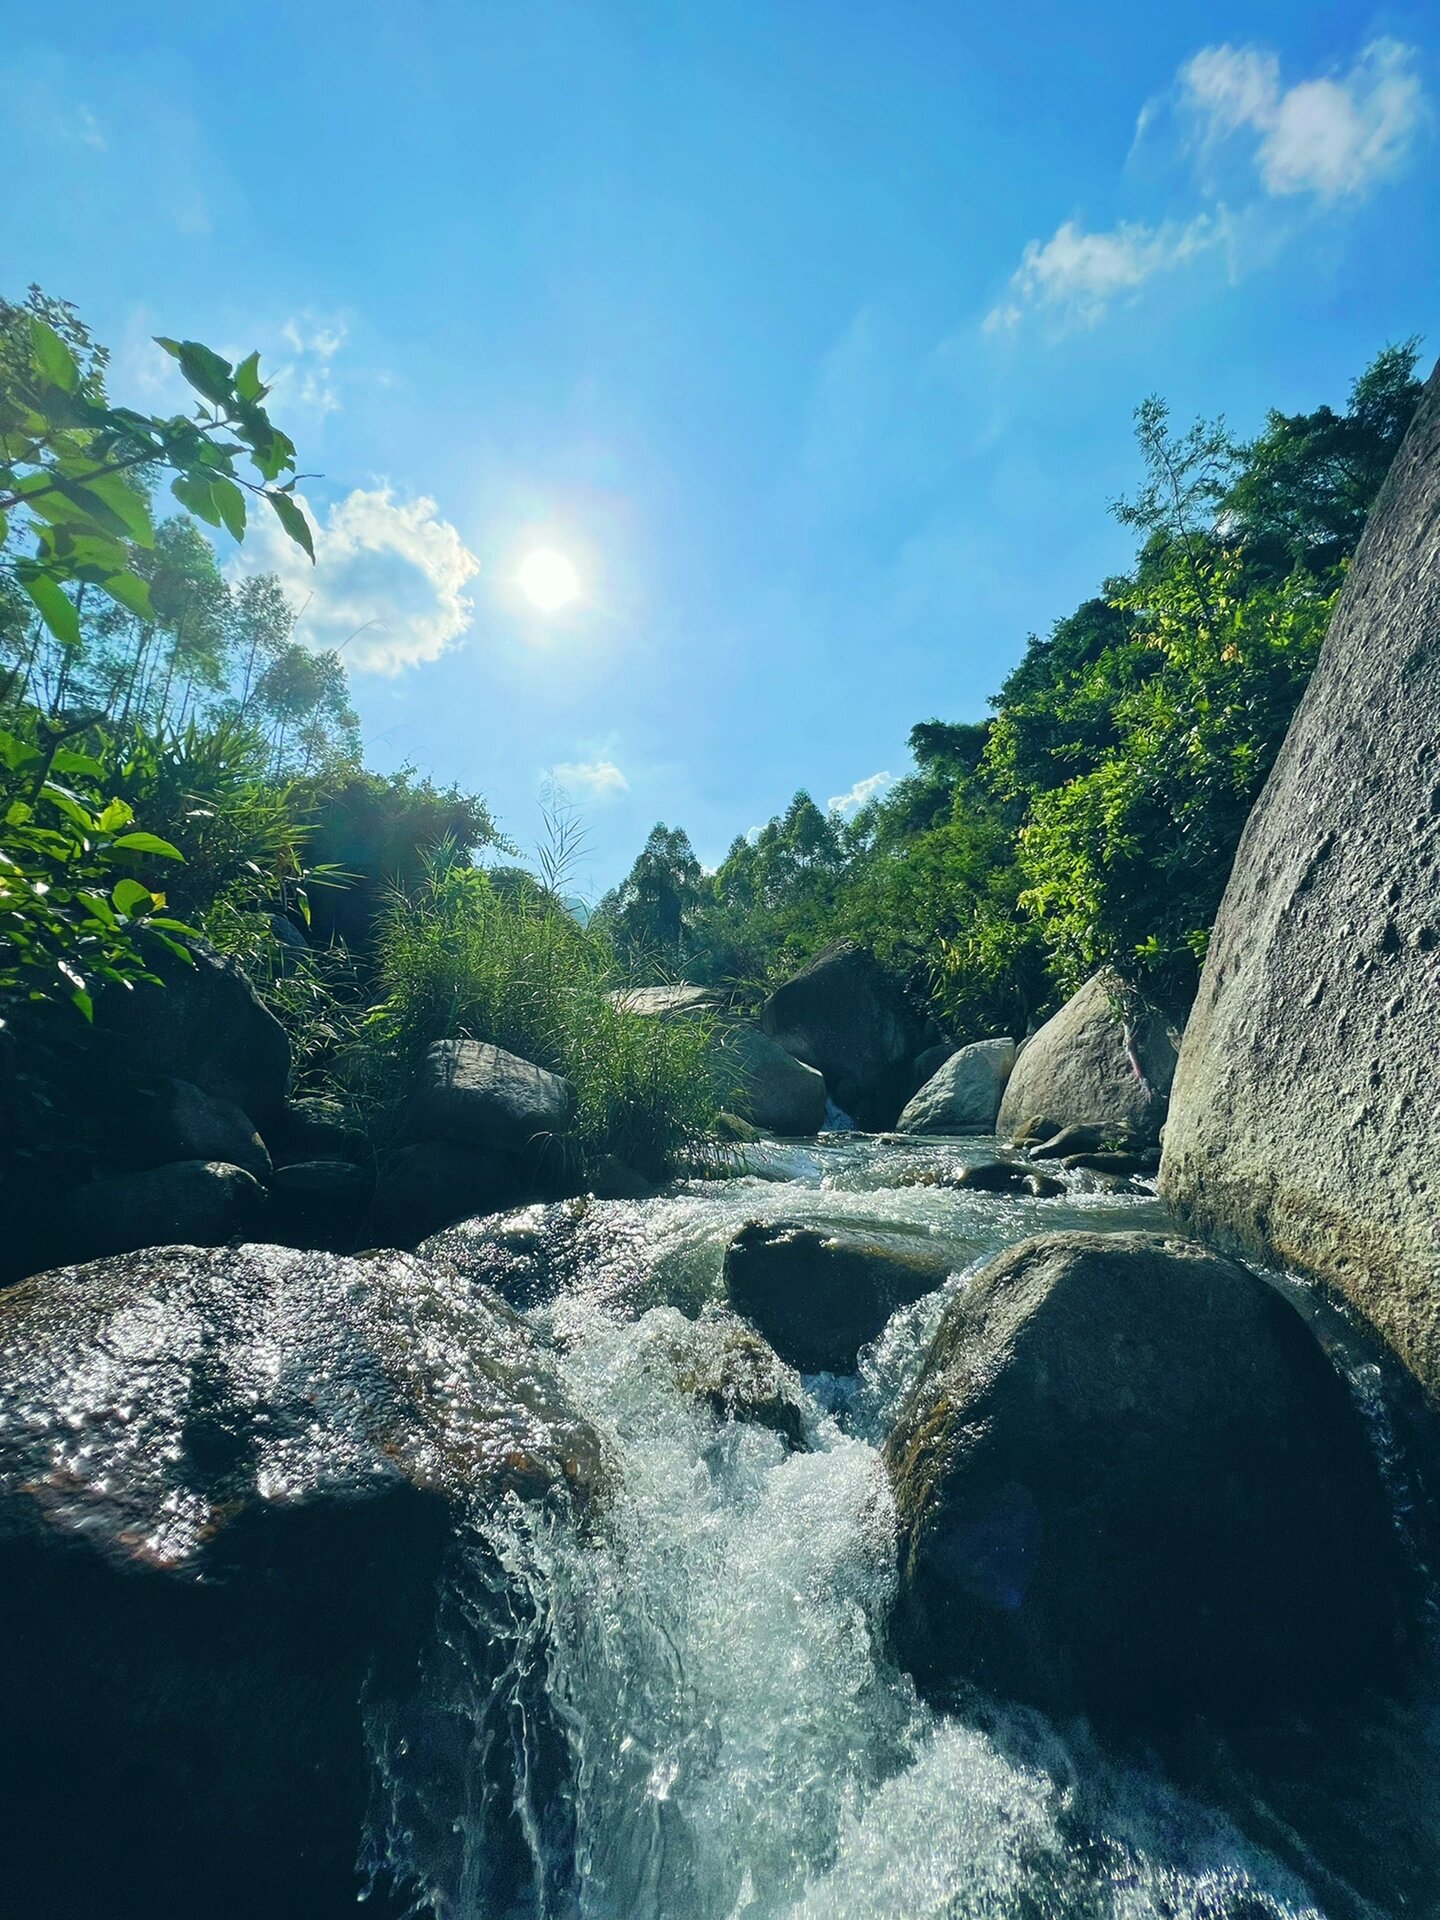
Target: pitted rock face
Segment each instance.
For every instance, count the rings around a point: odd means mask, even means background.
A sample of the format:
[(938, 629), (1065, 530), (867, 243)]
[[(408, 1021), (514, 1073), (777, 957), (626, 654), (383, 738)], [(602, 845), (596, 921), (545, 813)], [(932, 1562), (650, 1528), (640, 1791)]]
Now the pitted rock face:
[(285, 1507), (327, 1496), (349, 1501), (406, 1484), (454, 1500), (590, 1492), (602, 1471), (596, 1437), (566, 1406), (537, 1341), (505, 1304), (463, 1275), (396, 1253), (350, 1259), (271, 1246), (231, 1249), (161, 1248), (40, 1276), (0, 1296), (0, 1329), (7, 1360), (0, 1403), (0, 1530), (28, 1506), (50, 1523), (114, 1554), (172, 1568), (201, 1565), (218, 1534), (251, 1506)]

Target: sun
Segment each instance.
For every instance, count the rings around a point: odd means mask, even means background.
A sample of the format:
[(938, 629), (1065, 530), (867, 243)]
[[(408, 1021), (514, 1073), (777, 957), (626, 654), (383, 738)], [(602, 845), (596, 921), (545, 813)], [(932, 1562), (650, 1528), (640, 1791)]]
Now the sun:
[(576, 598), (580, 591), (580, 583), (574, 568), (565, 556), (555, 551), (542, 549), (531, 552), (522, 562), (516, 576), (517, 584), (533, 605), (543, 612), (554, 612)]

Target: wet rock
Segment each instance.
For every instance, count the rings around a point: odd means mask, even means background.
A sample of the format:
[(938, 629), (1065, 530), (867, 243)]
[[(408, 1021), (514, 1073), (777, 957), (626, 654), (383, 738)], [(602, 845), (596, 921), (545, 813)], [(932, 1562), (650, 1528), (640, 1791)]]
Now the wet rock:
[(762, 1137), (759, 1129), (747, 1120), (726, 1110), (722, 1110), (716, 1117), (713, 1129), (714, 1134), (717, 1138), (737, 1144), (752, 1144)]
[[(6, 1373), (0, 1388), (0, 1690), (7, 1705), (0, 1782), (6, 1813), (6, 1904), (49, 1920), (254, 1920), (338, 1920), (355, 1910), (374, 1741), (413, 1709), (435, 1649), (437, 1609), (465, 1516), (508, 1498), (584, 1513), (606, 1472), (597, 1437), (567, 1406), (541, 1352), (516, 1318), (473, 1286), (400, 1255), (351, 1261), (268, 1246), (228, 1250), (171, 1249), (39, 1276), (0, 1298)], [(526, 1848), (502, 1812), (493, 1835), (494, 1870), (521, 1906)], [(366, 1911), (397, 1917), (413, 1910), (409, 1893), (381, 1883)], [(488, 1637), (482, 1632), (467, 1653), (485, 1690)], [(496, 1779), (492, 1813), (512, 1802)]]
[(1015, 1062), (1016, 1050), (1012, 1041), (1006, 1038), (976, 1042), (955, 1052), (907, 1103), (896, 1124), (900, 1134), (948, 1134), (989, 1133), (994, 1130), (1005, 1086)]
[(1162, 1236), (1067, 1233), (1027, 1240), (998, 1259), (947, 1307), (921, 1374), (884, 1449), (899, 1521), (898, 1646), (924, 1688), (940, 1692), (966, 1678), (1058, 1711), (1161, 1721), (1198, 1709), (1258, 1717), (1277, 1701), (1335, 1696), (1363, 1685), (1386, 1668), (1395, 1616), (1397, 1561), (1386, 1501), (1362, 1424), (1344, 1384), (1294, 1307), (1252, 1273), (1188, 1241)]
[(1052, 1138), (1062, 1130), (1060, 1124), (1050, 1117), (1041, 1115), (1030, 1115), (1012, 1130), (1007, 1130), (1012, 1144), (1022, 1148), (1031, 1148)]
[(249, 1116), (231, 1100), (206, 1092), (189, 1081), (171, 1079), (134, 1088), (121, 1102), (115, 1117), (123, 1137), (115, 1141), (118, 1151), (154, 1164), (198, 1160), (223, 1162), (240, 1167), (263, 1183), (269, 1180), (272, 1170), (269, 1152)]
[(1160, 1156), (1156, 1149), (1143, 1152), (1109, 1151), (1080, 1152), (1064, 1156), (1060, 1164), (1068, 1169), (1075, 1169), (1127, 1178), (1154, 1174), (1158, 1171)]
[(371, 1200), (375, 1181), (368, 1170), (342, 1160), (289, 1161), (274, 1173), (268, 1226), (272, 1238), (296, 1247), (350, 1251), (358, 1244)]
[(603, 1242), (594, 1245), (583, 1231), (593, 1215), (615, 1210), (594, 1207), (588, 1195), (549, 1204), (535, 1204), (497, 1215), (464, 1220), (424, 1241), (417, 1251), (421, 1257), (454, 1270), (489, 1289), (521, 1312), (549, 1304), (563, 1289), (574, 1284), (591, 1266), (599, 1266), (613, 1250)]
[(1112, 973), (1094, 975), (1022, 1048), (1008, 1082), (998, 1116), (997, 1131), (1009, 1136), (1032, 1115), (1052, 1116), (1062, 1127), (1077, 1123), (1121, 1126), (1152, 1141), (1163, 1122), (1176, 1059), (1177, 1037), (1165, 1017), (1142, 1002), (1134, 990)]
[(138, 1080), (157, 1075), (182, 1079), (241, 1109), (261, 1130), (285, 1098), (290, 1066), (290, 1045), (282, 1027), (261, 1002), (236, 961), (222, 957), (201, 940), (185, 941), (193, 965), (163, 953), (149, 957), (163, 984), (108, 988), (96, 997), (94, 1026), (97, 1042), (109, 1061)]
[(961, 1189), (995, 1192), (1023, 1193), (1033, 1197), (1053, 1197), (1065, 1192), (1064, 1183), (1033, 1168), (1012, 1161), (994, 1161), (958, 1171), (950, 1183)]
[(891, 1127), (914, 1089), (912, 1061), (931, 1042), (926, 1027), (910, 1007), (897, 983), (861, 947), (833, 947), (771, 995), (761, 1011), (761, 1027), (790, 1053), (822, 1074), (831, 1099), (862, 1128), (880, 1130)]
[(1060, 1129), (1052, 1135), (1032, 1143), (1028, 1149), (1032, 1158), (1038, 1160), (1048, 1159), (1063, 1160), (1073, 1156), (1113, 1151), (1131, 1151), (1136, 1138), (1128, 1128), (1112, 1123), (1076, 1123)]
[(651, 1313), (644, 1324), (648, 1338), (647, 1357), (652, 1364), (662, 1365), (682, 1393), (706, 1406), (718, 1419), (756, 1425), (778, 1434), (792, 1450), (806, 1447), (804, 1390), (798, 1374), (781, 1360), (764, 1339), (736, 1315), (712, 1306), (693, 1321), (670, 1309)]
[(370, 1223), (371, 1235), (379, 1245), (412, 1246), (447, 1226), (470, 1217), (496, 1213), (515, 1206), (528, 1197), (533, 1185), (533, 1167), (517, 1155), (441, 1141), (422, 1141), (398, 1148), (382, 1163), (376, 1183)]
[(590, 1169), (587, 1186), (597, 1198), (638, 1200), (651, 1196), (656, 1190), (653, 1182), (615, 1155), (607, 1154), (601, 1156)]
[(879, 1335), (894, 1312), (941, 1285), (953, 1269), (952, 1255), (925, 1238), (908, 1243), (900, 1236), (786, 1223), (767, 1225), (756, 1222), (743, 1227), (726, 1248), (723, 1279), (730, 1304), (759, 1329), (783, 1360), (805, 1372), (854, 1372), (860, 1350)]
[(463, 1039), (436, 1042), (428, 1051), (404, 1122), (403, 1137), (409, 1141), (433, 1141), (520, 1155), (565, 1133), (574, 1114), (574, 1094), (567, 1080), (490, 1044)]
[(1367, 525), (1318, 662), (1273, 770), (1247, 824), (1215, 925), (1177, 1078), (1161, 1173), (1161, 1193), (1197, 1231), (1261, 1259), (1317, 1275), (1348, 1297), (1421, 1383), (1433, 1408), (1440, 1409), (1440, 1173), (1434, 1147), (1440, 1128), (1440, 895), (1440, 571), (1436, 564), (1440, 500), (1440, 372), (1433, 374)]
[(265, 1210), (265, 1191), (251, 1174), (240, 1167), (216, 1161), (190, 1160), (86, 1182), (68, 1197), (63, 1239), (73, 1258), (84, 1259), (170, 1245), (209, 1247), (256, 1231)]

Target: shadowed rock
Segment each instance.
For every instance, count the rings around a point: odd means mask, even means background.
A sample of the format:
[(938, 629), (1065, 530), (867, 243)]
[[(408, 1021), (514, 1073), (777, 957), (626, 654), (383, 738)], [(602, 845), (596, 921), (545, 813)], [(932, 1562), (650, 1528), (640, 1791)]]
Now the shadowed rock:
[(897, 1645), (924, 1688), (941, 1693), (966, 1678), (1056, 1711), (1163, 1721), (1196, 1709), (1260, 1716), (1278, 1700), (1328, 1699), (1354, 1690), (1385, 1670), (1396, 1612), (1397, 1557), (1385, 1499), (1361, 1421), (1342, 1380), (1295, 1309), (1257, 1276), (1192, 1242), (1162, 1236), (1067, 1233), (1027, 1240), (994, 1262), (948, 1305), (923, 1368), (884, 1449), (900, 1522)]
[(756, 1222), (743, 1227), (726, 1249), (723, 1279), (732, 1306), (759, 1329), (784, 1361), (806, 1372), (854, 1372), (860, 1350), (878, 1336), (894, 1312), (942, 1285), (954, 1268), (949, 1252), (920, 1237), (907, 1245), (900, 1235), (869, 1235), (853, 1229), (824, 1229), (789, 1223), (767, 1225)]
[(832, 1101), (860, 1126), (874, 1130), (890, 1127), (914, 1089), (913, 1062), (932, 1037), (894, 981), (864, 949), (843, 945), (829, 950), (772, 994), (760, 1013), (763, 1029), (795, 1057), (821, 1072)]

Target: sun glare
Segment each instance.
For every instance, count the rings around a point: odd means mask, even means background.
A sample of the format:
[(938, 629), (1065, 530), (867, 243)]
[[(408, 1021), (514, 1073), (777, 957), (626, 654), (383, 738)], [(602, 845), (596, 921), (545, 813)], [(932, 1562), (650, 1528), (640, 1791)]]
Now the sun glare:
[(533, 605), (545, 613), (554, 612), (577, 597), (580, 590), (579, 580), (569, 560), (560, 553), (549, 550), (538, 550), (529, 554), (522, 563), (516, 576), (518, 585)]

